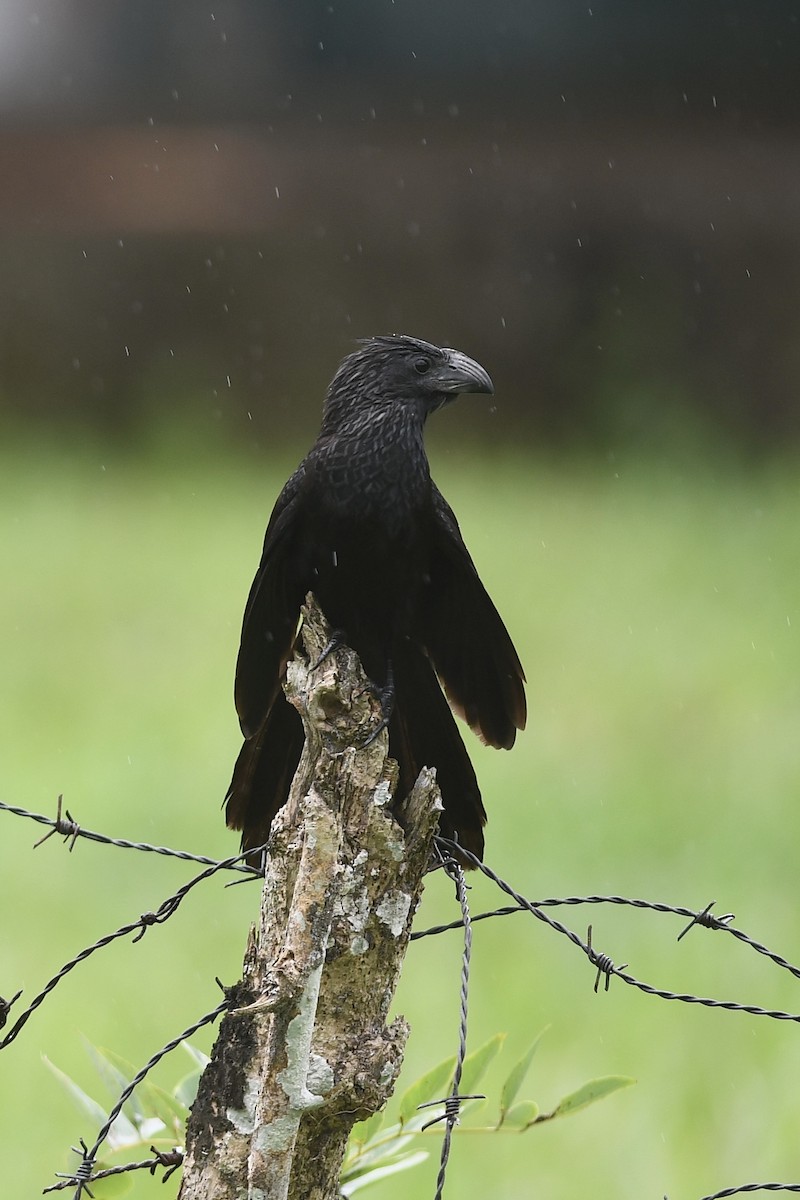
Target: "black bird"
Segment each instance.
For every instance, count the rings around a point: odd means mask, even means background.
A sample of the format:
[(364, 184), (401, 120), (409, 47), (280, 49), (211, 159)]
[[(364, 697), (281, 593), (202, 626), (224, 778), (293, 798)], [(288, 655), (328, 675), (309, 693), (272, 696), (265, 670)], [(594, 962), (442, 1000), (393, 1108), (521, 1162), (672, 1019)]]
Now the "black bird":
[(389, 729), (389, 750), (400, 766), (400, 795), (410, 790), (422, 766), (435, 766), (443, 802), (440, 831), (481, 857), (486, 816), (475, 774), (449, 706), (489, 745), (509, 749), (526, 720), (523, 670), (509, 635), (471, 560), (454, 514), (432, 480), (422, 438), (426, 417), (464, 392), (493, 393), (487, 371), (463, 353), (407, 336), (381, 336), (365, 341), (341, 363), (328, 389), (320, 432), (312, 449), (285, 485), (269, 519), (261, 560), (246, 605), (236, 671), (235, 698), (244, 740), (226, 799), (226, 824), (242, 831), (243, 850), (265, 843), (273, 817), (286, 800), (303, 746), (302, 722), (280, 687), (297, 638), (300, 606), (311, 590), (338, 636), (358, 653), (366, 672), (378, 691)]

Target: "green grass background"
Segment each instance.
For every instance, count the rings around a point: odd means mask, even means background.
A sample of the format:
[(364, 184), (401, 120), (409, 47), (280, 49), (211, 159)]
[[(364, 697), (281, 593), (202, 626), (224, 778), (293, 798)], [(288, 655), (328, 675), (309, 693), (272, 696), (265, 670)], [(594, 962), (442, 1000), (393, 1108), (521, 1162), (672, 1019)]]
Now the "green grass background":
[[(793, 464), (744, 468), (720, 463), (461, 456), (438, 447), (432, 455), (435, 475), (460, 517), (465, 537), (520, 649), (529, 677), (530, 726), (511, 755), (484, 750), (470, 737), (488, 811), (487, 861), (530, 897), (611, 892), (700, 907), (711, 900), (771, 946), (800, 961), (800, 731), (799, 493)], [(0, 610), (0, 799), (52, 814), (59, 791), (81, 824), (107, 833), (224, 856), (236, 846), (219, 811), (239, 739), (230, 696), (240, 617), (270, 507), (294, 457), (243, 455), (170, 441), (134, 456), (56, 441), (14, 442), (0, 453), (0, 521), (3, 568)], [(576, 949), (532, 919), (518, 915), (475, 928), (470, 1044), (507, 1030), (503, 1061), (485, 1083), (493, 1105), (503, 1076), (538, 1031), (550, 1025), (523, 1093), (546, 1108), (592, 1075), (634, 1075), (638, 1084), (583, 1113), (523, 1135), (456, 1138), (447, 1187), (451, 1196), (688, 1200), (754, 1178), (800, 1181), (800, 1032), (796, 1025), (653, 1000), (618, 983), (594, 996), (594, 971)], [(137, 1065), (220, 998), (213, 977), (234, 982), (259, 895), (255, 886), (226, 889), (216, 879), (188, 897), (175, 917), (136, 944), (118, 942), (67, 977), (0, 1058), (4, 1195), (32, 1198), (72, 1161), (68, 1146), (96, 1136), (44, 1066), (45, 1055), (92, 1091), (96, 1084), (81, 1038), (113, 1049)], [(81, 843), (71, 855), (53, 839), (32, 853), (42, 828), (0, 812), (0, 994), (32, 996), (61, 963), (89, 942), (159, 903), (193, 872), (177, 862)], [(582, 935), (592, 919), (595, 945), (654, 985), (799, 1011), (800, 989), (792, 978), (724, 936), (698, 929), (676, 946), (677, 919), (607, 908), (560, 912)], [(412, 946), (396, 1003), (413, 1024), (405, 1078), (409, 1082), (456, 1047), (460, 939), (454, 934)], [(388, 1200), (433, 1194), (439, 1134), (429, 1164), (370, 1193)], [(428, 884), (418, 927), (455, 915), (445, 880)], [(473, 910), (501, 902), (486, 881), (473, 881)], [(175, 1194), (142, 1176), (131, 1195)], [(162, 1066), (156, 1080), (167, 1084), (185, 1071), (185, 1062)]]

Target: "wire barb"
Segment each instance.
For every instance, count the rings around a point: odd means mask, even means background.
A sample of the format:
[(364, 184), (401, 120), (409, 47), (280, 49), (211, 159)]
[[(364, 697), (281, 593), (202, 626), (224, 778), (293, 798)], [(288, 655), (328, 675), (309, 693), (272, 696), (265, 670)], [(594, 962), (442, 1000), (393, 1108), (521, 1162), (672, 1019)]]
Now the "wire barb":
[(694, 926), (698, 925), (713, 929), (726, 929), (734, 919), (735, 914), (729, 913), (718, 917), (710, 912), (716, 901), (711, 901), (704, 909), (694, 914), (690, 922), (678, 935), (676, 940), (680, 941)]
[(421, 1133), (434, 1125), (445, 1120), (453, 1126), (459, 1123), (461, 1105), (468, 1100), (486, 1100), (486, 1094), (460, 1094), (458, 1095), (451, 1095), (437, 1100), (429, 1101), (419, 1105), (418, 1110), (444, 1105), (444, 1111), (421, 1126)]
[[(164, 1183), (183, 1165), (185, 1154), (178, 1146), (168, 1151), (160, 1151), (152, 1144), (150, 1148), (153, 1158), (102, 1169), (96, 1172), (90, 1169), (87, 1175), (86, 1169), (88, 1150), (82, 1140), (83, 1151), (73, 1147), (74, 1152), (84, 1155), (81, 1163), (74, 1174), (57, 1173), (58, 1182), (43, 1189), (45, 1194), (63, 1190), (70, 1187), (80, 1188), (92, 1196), (87, 1183), (96, 1182), (113, 1176), (140, 1170), (148, 1170), (153, 1177), (159, 1168), (165, 1168), (165, 1174), (160, 1182)], [(83, 1171), (83, 1178), (79, 1175)]]
[(63, 794), (59, 794), (57, 801), (57, 816), (48, 833), (34, 843), (34, 850), (55, 834), (63, 836), (65, 844), (69, 844), (69, 851), (72, 852), (78, 838), (81, 834), (81, 829), (77, 822), (73, 819), (68, 809), (66, 811), (66, 819), (62, 818), (62, 812)]
[[(41, 838), (34, 846), (38, 846), (54, 833), (61, 833), (68, 839), (78, 837), (104, 845), (110, 845), (120, 848), (154, 853), (164, 856), (211, 866), (216, 865), (222, 867), (220, 860), (176, 849), (111, 837), (97, 832), (85, 829), (76, 823), (67, 809), (65, 822), (61, 816), (61, 804), (63, 797), (59, 795), (56, 819), (32, 812), (24, 808), (0, 802), (0, 811), (7, 812), (51, 827), (50, 833)], [(234, 865), (229, 865), (232, 860), (224, 860), (225, 868), (242, 874), (243, 876), (257, 878), (260, 872), (241, 861), (251, 853), (256, 854), (262, 848), (235, 857)]]
[(595, 951), (592, 945), (592, 925), (588, 925), (586, 951), (590, 962), (597, 967), (597, 971), (593, 991), (597, 995), (601, 976), (605, 975), (605, 983), (604, 990), (608, 993), (611, 975), (625, 970), (629, 964), (626, 963), (617, 968), (610, 957), (606, 954)]

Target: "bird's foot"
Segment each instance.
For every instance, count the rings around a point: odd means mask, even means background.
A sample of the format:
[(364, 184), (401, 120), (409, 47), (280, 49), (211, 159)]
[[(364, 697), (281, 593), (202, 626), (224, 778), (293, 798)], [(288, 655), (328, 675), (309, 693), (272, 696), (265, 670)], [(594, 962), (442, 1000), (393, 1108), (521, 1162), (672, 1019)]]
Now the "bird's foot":
[(346, 635), (344, 630), (340, 629), (331, 630), (329, 639), (319, 656), (310, 667), (311, 672), (317, 670), (330, 655), (341, 646), (346, 644)]
[(379, 702), (381, 710), (381, 719), (363, 743), (363, 749), (373, 743), (384, 729), (388, 728), (394, 708), (395, 700), (395, 692), (393, 672), (391, 662), (388, 663), (387, 682), (383, 688), (379, 688), (370, 681), (369, 686), (372, 693)]

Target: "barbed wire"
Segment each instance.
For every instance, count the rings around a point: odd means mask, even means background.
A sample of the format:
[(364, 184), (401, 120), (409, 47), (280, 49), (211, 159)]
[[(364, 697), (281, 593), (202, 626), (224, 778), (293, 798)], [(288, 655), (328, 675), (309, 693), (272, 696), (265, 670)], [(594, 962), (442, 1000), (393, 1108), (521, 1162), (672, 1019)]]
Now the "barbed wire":
[[(163, 1152), (158, 1150), (155, 1146), (150, 1146), (154, 1158), (103, 1169), (92, 1173), (89, 1181), (93, 1183), (112, 1176), (145, 1169), (154, 1177), (160, 1166), (166, 1169), (160, 1182), (165, 1183), (175, 1171), (184, 1164), (184, 1152), (178, 1148)], [(43, 1189), (43, 1195), (75, 1186), (79, 1181), (76, 1175), (59, 1174), (59, 1182)], [(88, 1152), (86, 1144), (82, 1140), (80, 1149), (73, 1147), (74, 1153), (81, 1154), (83, 1162)], [(88, 1188), (84, 1182), (84, 1189), (88, 1192)]]
[(752, 1193), (761, 1191), (776, 1192), (780, 1191), (796, 1193), (800, 1192), (800, 1184), (796, 1184), (773, 1182), (763, 1182), (759, 1183), (750, 1183), (724, 1189), (702, 1198), (702, 1200), (719, 1200), (739, 1194)]
[[(247, 855), (260, 852), (263, 847), (253, 851), (243, 852), (224, 860), (211, 860), (211, 865), (184, 884), (164, 900), (156, 910), (143, 913), (138, 918), (99, 938), (65, 963), (60, 969), (44, 986), (18, 1018), (8, 1033), (0, 1041), (1, 1051), (14, 1041), (31, 1016), (66, 975), (97, 951), (130, 934), (135, 932), (134, 944), (142, 939), (146, 930), (152, 926), (165, 923), (177, 910), (182, 901), (191, 890), (217, 872), (230, 869)], [(13, 1004), (22, 994), (21, 990), (9, 1001), (0, 1000), (0, 1029), (6, 1024)]]
[[(226, 993), (225, 999), (215, 1008), (195, 1021), (180, 1034), (169, 1041), (158, 1051), (151, 1058), (129, 1082), (120, 1094), (99, 1132), (91, 1149), (87, 1149), (85, 1141), (81, 1140), (81, 1162), (73, 1174), (60, 1176), (65, 1183), (52, 1186), (44, 1191), (55, 1190), (60, 1187), (75, 1186), (74, 1200), (79, 1200), (84, 1190), (91, 1196), (88, 1185), (95, 1179), (93, 1171), (99, 1149), (105, 1140), (112, 1126), (135, 1089), (158, 1063), (184, 1041), (206, 1025), (210, 1024), (231, 1007), (231, 997)], [(150, 1163), (127, 1164), (126, 1170), (142, 1169)], [(119, 1169), (97, 1174), (120, 1173)]]
[[(677, 935), (678, 942), (696, 925), (716, 930), (723, 930), (795, 977), (800, 979), (800, 968), (732, 924), (734, 914), (714, 915), (711, 910), (717, 901), (711, 901), (700, 911), (681, 906), (613, 895), (589, 895), (539, 899), (521, 904), (515, 904), (476, 914), (471, 917), (472, 923), (520, 912), (529, 911), (528, 903), (537, 908), (604, 904), (630, 907), (690, 918), (689, 924)], [(462, 927), (461, 919), (450, 922), (412, 933), (411, 941)]]
[[(800, 1024), (800, 1014), (657, 988), (627, 973), (627, 963), (617, 967), (609, 956), (593, 947), (591, 924), (585, 939), (546, 912), (546, 908), (591, 905), (617, 905), (675, 915), (689, 920), (677, 937), (679, 941), (696, 925), (725, 932), (800, 980), (800, 968), (732, 924), (733, 914), (715, 915), (712, 901), (701, 910), (615, 895), (570, 896), (528, 900), (482, 861), (449, 839), (436, 837), (435, 842), (441, 861), (453, 878), (461, 911), (460, 919), (411, 933), (411, 941), (460, 928), (464, 928), (460, 999), (459, 1046), (451, 1094), (441, 1102), (445, 1111), (430, 1124), (441, 1121), (446, 1125), (435, 1200), (442, 1196), (452, 1134), (463, 1101), (470, 1098), (458, 1092), (466, 1052), (467, 1012), (472, 929), (475, 922), (525, 911), (562, 935), (583, 952), (596, 971), (593, 990), (598, 991), (603, 978), (607, 991), (612, 976), (650, 996)], [(220, 871), (233, 870), (245, 877), (257, 877), (261, 873), (242, 863), (265, 848), (220, 860), (159, 846), (115, 838), (80, 828), (67, 809), (63, 816), (60, 796), (55, 819), (0, 802), (0, 810), (49, 826), (49, 831), (35, 846), (57, 833), (72, 850), (79, 838), (117, 847), (155, 853), (202, 864), (207, 868), (179, 888), (157, 908), (92, 943), (62, 967), (33, 1000), (0, 1042), (0, 1050), (12, 1042), (36, 1009), (66, 974), (96, 951), (122, 937), (135, 932), (134, 943), (142, 938), (148, 927), (168, 921), (190, 890)], [(82, 1162), (73, 1174), (61, 1177), (47, 1192), (74, 1186), (77, 1200), (93, 1179), (135, 1170), (166, 1168), (164, 1179), (180, 1166), (178, 1148), (164, 1155), (154, 1149), (156, 1158), (93, 1173), (97, 1153), (125, 1102), (151, 1069), (185, 1039), (220, 1016), (231, 1005), (226, 992), (226, 1000), (160, 1049), (124, 1089), (91, 1149), (81, 1142)], [(455, 853), (478, 870), (515, 903), (472, 916), (469, 912), (462, 869), (452, 872)], [(800, 1192), (800, 1183), (749, 1183), (715, 1192), (702, 1200), (724, 1200), (729, 1196), (760, 1191)], [(0, 997), (0, 1029), (6, 1025), (12, 1007), (23, 992), (19, 991), (8, 1001)]]
[(50, 832), (46, 834), (33, 845), (35, 849), (55, 834), (62, 836), (72, 852), (79, 838), (106, 845), (152, 853), (211, 866), (216, 865), (220, 869), (228, 869), (249, 875), (258, 875), (257, 871), (241, 862), (237, 865), (223, 868), (217, 859), (167, 847), (112, 837), (81, 827), (74, 819), (67, 808), (62, 815), (63, 794), (57, 797), (57, 816), (53, 818), (38, 814), (21, 807), (0, 802), (0, 810), (50, 827)]
[[(667, 1000), (766, 1017), (776, 1020), (800, 1023), (800, 1015), (781, 1010), (763, 1008), (759, 1006), (698, 996), (691, 993), (679, 993), (655, 987), (625, 972), (625, 966), (617, 968), (610, 956), (594, 949), (591, 943), (591, 925), (586, 942), (575, 932), (543, 911), (542, 907), (524, 897), (478, 858), (449, 839), (437, 837), (436, 842), (442, 852), (452, 854), (456, 851), (515, 901), (516, 907), (523, 909), (567, 938), (582, 950), (597, 971), (594, 987), (597, 992), (600, 975), (605, 975), (607, 991), (612, 976), (648, 995)], [(686, 909), (683, 915), (692, 917), (692, 924), (706, 923), (713, 919), (722, 928), (730, 929), (723, 918), (712, 918), (708, 906), (698, 914)], [(797, 976), (800, 972), (785, 960), (764, 949), (770, 958), (777, 959)], [(656, 907), (643, 902), (638, 907)], [(748, 940), (745, 935), (741, 940)]]
[(459, 1091), (467, 1047), (468, 1006), (472, 940), (472, 930), (463, 869), (457, 858), (442, 856), (439, 865), (454, 883), (456, 899), (461, 909), (464, 938), (460, 984), (460, 1002), (459, 1043), (450, 1093), (445, 1099), (427, 1102), (418, 1107), (427, 1108), (444, 1104), (444, 1111), (422, 1126), (423, 1131), (440, 1122), (444, 1122), (445, 1130), (440, 1156), (440, 1164), (436, 1183), (435, 1200), (442, 1198), (451, 1148), (453, 1128), (458, 1124), (462, 1103), (469, 1099), (486, 1099), (481, 1095), (463, 1095)]

